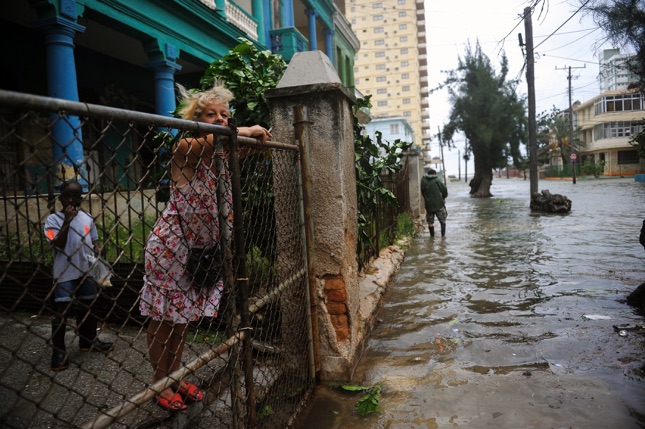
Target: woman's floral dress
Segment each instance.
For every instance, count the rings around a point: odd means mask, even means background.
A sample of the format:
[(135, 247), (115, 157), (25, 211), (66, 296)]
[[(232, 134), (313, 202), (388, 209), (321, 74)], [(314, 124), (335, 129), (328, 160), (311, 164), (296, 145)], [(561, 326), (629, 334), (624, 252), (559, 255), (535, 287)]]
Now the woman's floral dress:
[[(188, 251), (188, 246), (207, 247), (219, 244), (220, 230), (218, 216), (219, 211), (230, 211), (218, 206), (217, 186), (223, 183), (206, 165), (200, 163), (191, 182), (171, 189), (170, 197), (166, 207), (151, 231), (145, 250), (145, 268), (144, 285), (140, 293), (140, 311), (143, 316), (147, 316), (156, 321), (165, 321), (182, 324), (197, 320), (202, 317), (216, 317), (223, 287), (222, 279), (212, 286), (198, 288), (192, 285), (185, 271)], [(224, 192), (227, 200), (222, 203), (227, 207), (232, 207), (231, 192)]]

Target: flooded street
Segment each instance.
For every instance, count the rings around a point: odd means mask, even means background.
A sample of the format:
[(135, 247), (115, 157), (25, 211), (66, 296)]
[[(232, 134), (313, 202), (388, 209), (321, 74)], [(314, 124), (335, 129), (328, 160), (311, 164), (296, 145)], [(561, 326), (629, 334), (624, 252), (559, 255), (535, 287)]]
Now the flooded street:
[(623, 301), (645, 278), (645, 251), (637, 240), (645, 214), (645, 184), (629, 179), (580, 180), (575, 185), (568, 181), (539, 181), (538, 189), (564, 195), (572, 200), (572, 212), (564, 215), (530, 213), (529, 180), (494, 178), (491, 199), (470, 199), (465, 182), (449, 182), (447, 236), (431, 238), (426, 230), (414, 239), (398, 274), (394, 277), (365, 352), (351, 382), (355, 385), (382, 385), (380, 412), (361, 419), (352, 408), (360, 396), (320, 388), (302, 428), (645, 428), (645, 320)]

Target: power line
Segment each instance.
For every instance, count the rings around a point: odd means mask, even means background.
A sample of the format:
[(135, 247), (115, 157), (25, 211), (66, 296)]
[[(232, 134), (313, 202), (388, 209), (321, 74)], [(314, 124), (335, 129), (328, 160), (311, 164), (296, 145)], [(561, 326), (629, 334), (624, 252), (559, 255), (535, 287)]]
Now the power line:
[(544, 43), (551, 37), (556, 33), (566, 24), (585, 7), (591, 0), (586, 0), (576, 11), (545, 39), (536, 46), (535, 46), (534, 50), (535, 50)]

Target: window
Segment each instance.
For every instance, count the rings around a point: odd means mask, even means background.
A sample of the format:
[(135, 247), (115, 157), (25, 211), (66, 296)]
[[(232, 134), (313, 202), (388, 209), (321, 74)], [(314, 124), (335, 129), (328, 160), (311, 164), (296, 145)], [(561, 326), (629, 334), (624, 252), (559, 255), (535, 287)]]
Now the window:
[(628, 150), (624, 151), (618, 151), (618, 158), (617, 162), (619, 165), (624, 164), (638, 164), (639, 162), (639, 158), (637, 150)]
[(399, 39), (400, 42), (406, 42), (408, 39), (408, 37), (406, 36), (401, 36)]
[[(378, 57), (383, 57), (385, 56), (385, 52), (381, 51), (375, 53), (375, 57), (380, 58)], [(365, 57), (367, 57), (367, 54), (365, 54)]]
[(409, 85), (405, 85), (402, 87), (402, 91), (410, 91), (410, 87)]
[(404, 117), (410, 117), (411, 115), (411, 111), (404, 111), (403, 114)]
[(390, 124), (390, 134), (394, 135), (399, 134), (400, 134), (399, 125), (400, 124)]
[(374, 3), (372, 7), (375, 9), (377, 8), (381, 8), (383, 7), (382, 3)]
[(594, 113), (597, 115), (608, 112), (631, 111), (642, 110), (644, 105), (643, 98), (639, 93), (632, 93), (628, 94), (623, 94), (611, 96), (605, 96), (598, 100), (594, 104)]
[(354, 73), (358, 73), (359, 72), (359, 68), (358, 67), (354, 67)]
[(373, 18), (374, 21), (378, 21), (383, 20), (383, 16), (381, 15), (374, 15)]
[(406, 3), (406, 0), (398, 0), (398, 4), (401, 4), (402, 5)]
[(374, 41), (374, 45), (378, 46), (379, 45), (384, 45), (384, 39), (378, 39)]
[(403, 100), (403, 104), (410, 104), (411, 102), (412, 101), (408, 98), (404, 98)]
[(382, 27), (375, 27), (374, 29), (374, 33), (382, 33), (384, 32), (384, 28)]
[(387, 89), (385, 88), (378, 88), (377, 90), (377, 94), (385, 94), (387, 93)]
[(409, 61), (402, 61), (401, 63), (401, 67), (404, 67), (409, 66)]
[(351, 24), (356, 24), (356, 19), (352, 19), (351, 22)]
[(408, 52), (408, 48), (404, 48), (400, 50), (400, 54), (407, 54)]
[(384, 82), (386, 81), (386, 77), (384, 76), (380, 76), (376, 78), (376, 81), (379, 82)]
[(402, 30), (407, 29), (407, 24), (399, 24), (399, 29)]
[(640, 133), (643, 127), (639, 122), (629, 121), (620, 121), (618, 122), (611, 122), (600, 124), (594, 127), (594, 134), (595, 140), (614, 138), (622, 138), (631, 136)]
[(403, 73), (401, 76), (402, 79), (409, 79), (410, 77), (409, 73)]
[(386, 68), (386, 64), (377, 64), (375, 68), (378, 70), (382, 70)]
[(384, 101), (378, 101), (377, 105), (380, 107), (388, 106), (387, 105), (388, 102), (385, 99)]
[(398, 16), (401, 17), (402, 17), (406, 16), (406, 12), (404, 11), (400, 11), (399, 13), (398, 11)]

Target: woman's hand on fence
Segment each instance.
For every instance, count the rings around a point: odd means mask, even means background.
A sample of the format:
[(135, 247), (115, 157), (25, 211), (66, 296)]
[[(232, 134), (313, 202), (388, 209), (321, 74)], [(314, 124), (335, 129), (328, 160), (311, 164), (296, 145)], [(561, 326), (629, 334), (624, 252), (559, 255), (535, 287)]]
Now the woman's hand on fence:
[(254, 137), (258, 139), (263, 143), (267, 141), (271, 140), (272, 136), (271, 131), (259, 125), (255, 125), (250, 127), (238, 127), (238, 135), (245, 137)]

